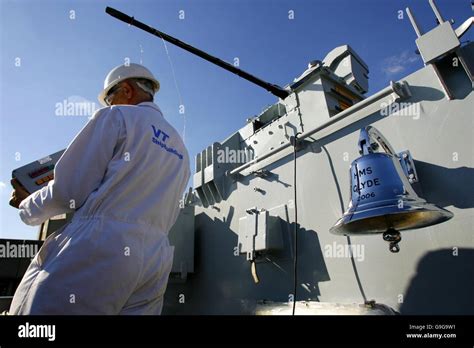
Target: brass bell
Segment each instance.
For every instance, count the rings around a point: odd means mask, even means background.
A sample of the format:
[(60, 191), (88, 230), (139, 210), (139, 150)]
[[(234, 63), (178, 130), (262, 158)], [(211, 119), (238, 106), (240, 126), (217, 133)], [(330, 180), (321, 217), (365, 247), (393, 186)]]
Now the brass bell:
[[(350, 169), (351, 199), (347, 210), (329, 231), (334, 234), (351, 236), (383, 233), (383, 239), (390, 243), (390, 251), (398, 253), (401, 238), (400, 231), (425, 227), (443, 222), (453, 217), (453, 213), (449, 211), (427, 202), (416, 194), (410, 183), (416, 181), (416, 171), (408, 151), (397, 155), (386, 139), (372, 126), (361, 129), (359, 144), (360, 152), (362, 156), (353, 161)], [(379, 143), (386, 153), (375, 152)]]

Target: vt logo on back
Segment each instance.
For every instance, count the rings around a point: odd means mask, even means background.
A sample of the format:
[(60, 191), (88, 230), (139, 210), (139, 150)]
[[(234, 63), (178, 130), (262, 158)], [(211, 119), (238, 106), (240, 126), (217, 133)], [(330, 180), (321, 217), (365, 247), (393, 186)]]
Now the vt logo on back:
[(166, 133), (159, 129), (157, 129), (153, 124), (152, 126), (154, 134), (154, 137), (158, 139), (162, 138), (161, 140), (164, 142), (166, 142), (166, 139), (170, 137), (166, 134)]
[(176, 155), (179, 159), (183, 160), (183, 155), (180, 153), (175, 149), (166, 145), (165, 143), (170, 137), (169, 135), (164, 132), (164, 131), (156, 127), (154, 126), (156, 125), (151, 125), (153, 132), (152, 142), (158, 145), (169, 153)]

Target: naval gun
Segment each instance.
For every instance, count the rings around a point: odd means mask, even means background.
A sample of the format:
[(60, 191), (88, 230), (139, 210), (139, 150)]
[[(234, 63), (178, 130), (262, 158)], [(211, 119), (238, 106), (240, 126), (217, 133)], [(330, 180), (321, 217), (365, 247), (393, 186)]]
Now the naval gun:
[(106, 13), (132, 26), (134, 26), (173, 44), (208, 61), (245, 79), (265, 89), (276, 96), (283, 99), (289, 95), (289, 92), (285, 90), (281, 87), (264, 81), (259, 78), (248, 73), (226, 62), (203, 51), (165, 33), (147, 25), (122, 12), (110, 7), (106, 7)]

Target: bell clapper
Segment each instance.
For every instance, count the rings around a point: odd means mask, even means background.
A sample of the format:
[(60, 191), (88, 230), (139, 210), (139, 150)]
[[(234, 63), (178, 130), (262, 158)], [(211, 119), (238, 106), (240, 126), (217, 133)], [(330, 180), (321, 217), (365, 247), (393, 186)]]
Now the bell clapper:
[(401, 250), (398, 244), (401, 240), (401, 235), (399, 231), (394, 229), (395, 228), (390, 228), (385, 232), (383, 234), (383, 239), (388, 242), (389, 242), (389, 250), (393, 253), (397, 253)]
[(400, 250), (400, 248), (397, 242), (391, 242), (389, 245), (389, 250), (393, 253), (398, 253)]

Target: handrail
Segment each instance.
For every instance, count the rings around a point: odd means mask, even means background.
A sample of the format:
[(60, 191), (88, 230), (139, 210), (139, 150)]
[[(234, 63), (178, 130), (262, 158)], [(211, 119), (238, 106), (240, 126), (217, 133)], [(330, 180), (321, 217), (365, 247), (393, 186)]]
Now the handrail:
[[(338, 114), (325, 123), (302, 134), (298, 138), (298, 140), (302, 140), (332, 125), (359, 110), (370, 105), (391, 94), (396, 94), (398, 98), (403, 98), (409, 95), (408, 86), (402, 83), (391, 81), (389, 86), (343, 111)], [(257, 157), (250, 161), (226, 173), (229, 176), (238, 174), (247, 168), (291, 146), (289, 141), (259, 157)], [(340, 129), (346, 128), (345, 126)]]

